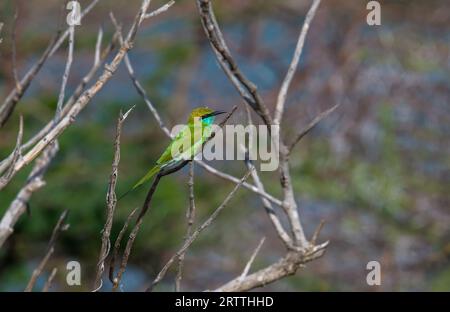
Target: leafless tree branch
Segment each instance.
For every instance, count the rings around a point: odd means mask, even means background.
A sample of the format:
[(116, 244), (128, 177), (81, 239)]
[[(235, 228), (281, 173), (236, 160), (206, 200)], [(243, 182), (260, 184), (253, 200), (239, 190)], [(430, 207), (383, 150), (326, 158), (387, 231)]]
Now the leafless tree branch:
[(110, 239), (111, 231), (117, 200), (115, 191), (118, 177), (118, 168), (120, 160), (120, 142), (123, 123), (134, 107), (134, 106), (124, 114), (120, 113), (117, 121), (115, 142), (114, 145), (114, 155), (106, 199), (107, 208), (106, 215), (106, 219), (102, 233), (101, 246), (95, 281), (94, 284), (94, 289), (100, 289), (102, 284), (101, 280), (104, 270), (104, 263), (109, 253), (111, 244)]
[(157, 284), (163, 279), (166, 273), (175, 260), (181, 256), (191, 245), (204, 229), (205, 229), (212, 224), (219, 214), (228, 204), (242, 184), (242, 182), (246, 180), (250, 174), (248, 171), (244, 176), (228, 195), (222, 203), (210, 216), (202, 225), (197, 228), (189, 238), (189, 239), (185, 241), (183, 245), (169, 260), (158, 274), (154, 281), (152, 283), (147, 289), (147, 291), (152, 291)]
[(52, 271), (47, 280), (42, 290), (42, 292), (48, 292), (51, 287), (53, 281), (56, 274), (58, 270), (55, 266)]
[(56, 111), (56, 116), (58, 119), (60, 115), (62, 110), (65, 96), (65, 91), (72, 64), (73, 60), (73, 55), (75, 36), (75, 26), (70, 26), (69, 31), (69, 42), (68, 55), (66, 63), (65, 69), (62, 80), (61, 87), (58, 99)]
[(265, 237), (263, 237), (256, 248), (255, 249), (245, 267), (242, 273), (239, 278), (242, 280), (244, 280), (248, 274), (253, 263), (258, 253), (265, 241)]
[(274, 116), (274, 124), (280, 124), (282, 117), (289, 87), (297, 67), (303, 50), (304, 44), (311, 22), (315, 15), (318, 7), (320, 3), (320, 0), (314, 0), (307, 14), (302, 27), (297, 43), (294, 54), (289, 67), (286, 75), (283, 81), (278, 95), (277, 100)]
[[(106, 59), (110, 53), (114, 48), (114, 42), (117, 40), (115, 35), (112, 40), (108, 46), (102, 51), (100, 58), (100, 63), (95, 63), (89, 71), (83, 78), (77, 87), (72, 95), (67, 101), (62, 110), (61, 116), (65, 116), (69, 110), (80, 96), (88, 83), (90, 82), (97, 72), (101, 65)], [(49, 122), (36, 134), (20, 147), (20, 153), (23, 153), (27, 150), (32, 147), (44, 137), (53, 126), (55, 122)], [(13, 152), (5, 159), (0, 162), (0, 174), (4, 172), (9, 166), (10, 168), (13, 158)]]
[[(29, 70), (23, 77), (20, 81), (19, 84), (21, 88), (19, 89), (16, 87), (10, 92), (4, 101), (0, 106), (0, 129), (6, 123), (14, 110), (16, 105), (20, 100), (29, 86), (40, 70), (49, 57), (53, 55), (57, 51), (64, 41), (67, 36), (69, 35), (70, 29), (68, 29), (64, 32), (62, 32), (58, 29), (57, 33), (51, 41), (42, 55), (39, 59)], [(89, 13), (92, 8), (96, 5), (99, 0), (93, 0), (86, 8), (81, 15), (82, 18)]]
[(24, 156), (15, 163), (13, 171), (13, 176), (37, 157), (50, 143), (56, 139), (75, 121), (78, 114), (88, 105), (91, 100), (103, 87), (111, 78), (127, 53), (132, 47), (137, 31), (143, 20), (142, 17), (146, 12), (150, 2), (149, 0), (143, 0), (140, 10), (137, 14), (124, 42), (119, 50), (113, 59), (109, 64), (105, 65), (105, 69), (94, 85), (85, 91), (80, 96), (69, 110), (66, 115), (62, 118), (44, 135), (42, 139), (35, 144)]
[(321, 121), (333, 112), (339, 107), (339, 104), (337, 104), (332, 107), (321, 113), (317, 116), (303, 129), (298, 133), (294, 139), (289, 145), (288, 149), (288, 153), (291, 153), (292, 150), (299, 141), (307, 134)]
[(33, 168), (29, 175), (26, 183), (19, 192), (4, 214), (0, 222), (0, 248), (6, 240), (13, 232), (14, 226), (19, 218), (26, 210), (30, 199), (33, 193), (45, 185), (43, 177), (47, 170), (50, 163), (54, 157), (58, 149), (58, 145), (54, 144), (48, 149), (37, 159)]
[(34, 270), (29, 282), (24, 292), (31, 292), (38, 278), (44, 269), (47, 263), (54, 251), (55, 243), (61, 232), (67, 230), (69, 224), (64, 224), (68, 214), (68, 210), (65, 210), (60, 216), (57, 223), (54, 228), (48, 245), (46, 253), (44, 257), (41, 261), (36, 269)]
[(249, 80), (241, 71), (229, 50), (224, 39), (215, 17), (211, 2), (210, 0), (196, 0), (203, 28), (204, 31), (212, 47), (218, 61), (223, 70), (243, 98), (255, 111), (263, 120), (268, 125), (272, 124), (272, 119), (267, 108), (258, 93), (256, 85)]
[[(191, 235), (194, 222), (195, 218), (196, 209), (195, 205), (194, 186), (194, 162), (190, 162), (189, 175), (188, 185), (189, 191), (189, 205), (186, 214), (187, 224), (186, 235), (185, 233), (184, 244), (188, 240)], [(177, 292), (181, 290), (181, 283), (183, 271), (183, 265), (186, 252), (183, 252), (178, 259), (178, 267), (175, 282), (175, 289)]]

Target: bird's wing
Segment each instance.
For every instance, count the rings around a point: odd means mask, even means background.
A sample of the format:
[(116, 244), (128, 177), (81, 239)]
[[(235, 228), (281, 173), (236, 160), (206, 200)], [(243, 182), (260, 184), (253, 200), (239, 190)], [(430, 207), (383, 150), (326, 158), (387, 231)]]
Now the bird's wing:
[(158, 165), (162, 165), (167, 164), (173, 161), (184, 159), (191, 159), (194, 155), (200, 151), (199, 147), (200, 147), (203, 141), (202, 135), (203, 137), (206, 133), (200, 123), (200, 126), (187, 125), (180, 130), (160, 157), (156, 162)]

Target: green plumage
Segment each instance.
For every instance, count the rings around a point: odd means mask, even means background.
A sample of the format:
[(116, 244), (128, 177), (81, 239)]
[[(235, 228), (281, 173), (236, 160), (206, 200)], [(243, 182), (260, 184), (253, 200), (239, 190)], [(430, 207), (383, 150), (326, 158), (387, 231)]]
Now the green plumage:
[(176, 165), (183, 161), (192, 159), (201, 151), (203, 143), (208, 139), (211, 134), (212, 125), (214, 121), (214, 116), (224, 112), (216, 112), (206, 107), (201, 107), (193, 110), (190, 115), (187, 123), (177, 134), (172, 140), (169, 145), (164, 151), (156, 162), (156, 165), (152, 168), (129, 190), (119, 197), (119, 200), (148, 181), (161, 170), (168, 166)]

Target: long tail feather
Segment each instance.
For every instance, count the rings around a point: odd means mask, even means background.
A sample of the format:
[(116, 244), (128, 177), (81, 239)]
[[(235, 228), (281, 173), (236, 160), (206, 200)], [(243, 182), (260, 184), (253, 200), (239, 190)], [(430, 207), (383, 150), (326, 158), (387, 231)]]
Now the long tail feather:
[(145, 183), (149, 180), (156, 174), (160, 171), (161, 167), (158, 165), (155, 166), (147, 172), (147, 174), (138, 181), (133, 187), (123, 194), (118, 198), (118, 202), (120, 200), (131, 192), (133, 191)]

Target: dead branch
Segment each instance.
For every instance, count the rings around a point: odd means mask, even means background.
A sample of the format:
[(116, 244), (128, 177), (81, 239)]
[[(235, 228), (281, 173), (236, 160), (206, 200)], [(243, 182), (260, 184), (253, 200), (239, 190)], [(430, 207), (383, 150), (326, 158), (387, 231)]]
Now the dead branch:
[(16, 141), (16, 144), (12, 154), (11, 163), (12, 163), (5, 175), (0, 177), (0, 190), (2, 190), (11, 180), (13, 176), (13, 171), (15, 163), (18, 161), (21, 156), (20, 149), (20, 147), (22, 143), (23, 135), (23, 117), (21, 114), (19, 124), (19, 129)]
[(72, 64), (73, 60), (73, 55), (75, 36), (75, 26), (70, 26), (69, 31), (69, 42), (68, 55), (66, 63), (65, 70), (63, 76), (59, 95), (57, 105), (56, 111), (56, 115), (57, 119), (60, 116), (63, 106), (65, 95), (65, 91)]
[(104, 269), (104, 263), (109, 253), (111, 244), (110, 239), (111, 231), (117, 200), (115, 191), (118, 177), (118, 168), (120, 160), (120, 143), (122, 127), (125, 120), (134, 107), (134, 106), (124, 114), (120, 113), (117, 121), (115, 142), (114, 145), (114, 156), (113, 161), (106, 198), (107, 209), (106, 214), (106, 219), (102, 233), (101, 246), (99, 258), (97, 265), (97, 271), (94, 286), (94, 290), (100, 289), (103, 283), (101, 281)]
[[(20, 88), (15, 87), (8, 95), (4, 101), (0, 106), (0, 129), (6, 123), (14, 110), (17, 104), (23, 96), (25, 92), (28, 88), (33, 80), (39, 72), (42, 67), (49, 57), (53, 55), (57, 51), (69, 34), (69, 28), (65, 32), (61, 32), (59, 28), (56, 34), (51, 41), (39, 59), (28, 71), (19, 82)], [(93, 0), (86, 8), (81, 14), (81, 18), (88, 14), (92, 8), (96, 5), (99, 0)]]
[[(196, 213), (195, 201), (194, 190), (194, 162), (190, 162), (189, 175), (188, 183), (189, 195), (189, 205), (186, 213), (187, 225), (186, 233), (184, 239), (184, 245), (191, 235)], [(178, 262), (178, 267), (175, 282), (175, 289), (177, 292), (181, 290), (181, 284), (183, 269), (184, 260), (186, 251), (179, 255)]]
[(290, 251), (285, 256), (275, 263), (267, 267), (247, 276), (242, 280), (240, 276), (213, 291), (226, 292), (240, 292), (249, 290), (264, 286), (287, 276), (295, 274), (298, 269), (305, 264), (322, 256), (329, 242), (317, 246), (305, 252), (300, 252)]
[[(86, 86), (92, 79), (96, 74), (101, 65), (105, 61), (109, 54), (113, 51), (114, 47), (114, 42), (117, 40), (115, 35), (109, 44), (100, 54), (100, 62), (94, 62), (93, 66), (83, 78), (77, 87), (72, 95), (67, 101), (64, 106), (62, 111), (61, 116), (65, 116), (69, 110), (80, 96)], [(27, 150), (33, 146), (45, 136), (52, 127), (53, 127), (54, 123), (47, 123), (41, 130), (25, 143), (20, 147), (20, 153), (23, 153)], [(8, 157), (0, 162), (0, 174), (4, 172), (9, 166), (10, 168), (13, 158), (13, 154), (11, 154)], [(98, 41), (97, 44), (98, 47)]]
[(58, 270), (55, 266), (52, 271), (45, 284), (42, 290), (42, 292), (49, 292), (47, 291), (51, 288), (54, 277), (55, 277)]
[(339, 107), (339, 104), (337, 104), (332, 107), (323, 112), (322, 112), (317, 116), (303, 129), (298, 133), (294, 139), (289, 145), (288, 149), (288, 153), (291, 153), (292, 150), (299, 141), (307, 134), (321, 121), (329, 115)]
[(49, 259), (53, 253), (54, 249), (55, 243), (61, 232), (67, 230), (69, 225), (64, 223), (66, 219), (68, 214), (68, 210), (65, 210), (60, 216), (57, 223), (54, 228), (48, 245), (46, 253), (44, 257), (41, 261), (36, 269), (34, 270), (29, 282), (24, 292), (31, 292), (38, 278), (44, 269)]
[(113, 59), (109, 64), (105, 65), (105, 69), (94, 85), (85, 91), (81, 95), (69, 110), (66, 115), (57, 122), (42, 139), (35, 144), (21, 159), (15, 163), (13, 171), (13, 176), (37, 157), (50, 143), (56, 139), (73, 123), (80, 112), (89, 104), (91, 100), (104, 86), (111, 78), (116, 71), (119, 65), (128, 51), (132, 48), (137, 31), (143, 20), (142, 16), (146, 13), (150, 0), (143, 0), (142, 4), (127, 35), (126, 39)]
[(245, 267), (242, 273), (239, 278), (242, 280), (244, 280), (246, 276), (247, 276), (254, 261), (261, 248), (265, 241), (265, 237), (263, 237), (260, 241), (258, 245), (255, 249)]
[(291, 62), (286, 75), (282, 83), (282, 85), (278, 94), (276, 106), (274, 116), (274, 124), (280, 124), (282, 117), (287, 97), (287, 93), (300, 59), (303, 49), (306, 36), (310, 26), (311, 22), (314, 17), (318, 7), (320, 3), (320, 0), (314, 0), (307, 14), (302, 27)]
[(176, 259), (180, 257), (181, 254), (185, 253), (190, 246), (200, 234), (205, 229), (212, 224), (222, 210), (227, 206), (229, 202), (245, 180), (247, 179), (250, 174), (248, 171), (240, 181), (228, 195), (222, 203), (210, 216), (202, 225), (197, 228), (189, 238), (183, 245), (169, 260), (158, 274), (157, 276), (150, 286), (148, 287), (146, 291), (152, 291), (155, 286), (163, 279), (167, 271)]
[(13, 232), (14, 226), (21, 215), (26, 212), (29, 201), (33, 193), (45, 185), (43, 178), (47, 170), (50, 163), (56, 154), (58, 148), (57, 144), (52, 144), (50, 149), (48, 149), (37, 159), (33, 168), (27, 179), (26, 183), (19, 192), (4, 214), (0, 222), (0, 248), (6, 240)]
[(255, 111), (262, 119), (266, 125), (272, 124), (272, 119), (267, 108), (258, 93), (256, 85), (246, 78), (239, 68), (230, 51), (224, 39), (215, 17), (210, 0), (196, 0), (202, 24), (203, 29), (212, 47), (217, 59), (221, 67), (230, 80), (243, 98)]

